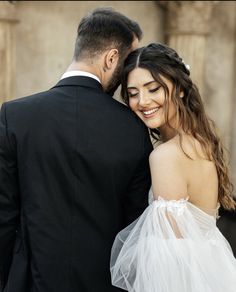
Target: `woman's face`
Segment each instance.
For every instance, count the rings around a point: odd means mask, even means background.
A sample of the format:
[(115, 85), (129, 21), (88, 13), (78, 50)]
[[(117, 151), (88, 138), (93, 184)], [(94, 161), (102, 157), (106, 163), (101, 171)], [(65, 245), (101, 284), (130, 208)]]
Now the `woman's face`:
[[(141, 118), (148, 128), (154, 129), (155, 128), (160, 128), (166, 125), (165, 114), (165, 92), (163, 87), (156, 81), (154, 79), (151, 74), (147, 69), (140, 68), (136, 68), (128, 74), (127, 86), (129, 98), (129, 105), (132, 110)], [(173, 103), (170, 98), (171, 94), (173, 90), (173, 86), (172, 82), (161, 76), (162, 79), (168, 88), (169, 92), (169, 96), (166, 97), (169, 99), (169, 104), (168, 117), (169, 123), (174, 126), (174, 122), (176, 118), (176, 109)]]

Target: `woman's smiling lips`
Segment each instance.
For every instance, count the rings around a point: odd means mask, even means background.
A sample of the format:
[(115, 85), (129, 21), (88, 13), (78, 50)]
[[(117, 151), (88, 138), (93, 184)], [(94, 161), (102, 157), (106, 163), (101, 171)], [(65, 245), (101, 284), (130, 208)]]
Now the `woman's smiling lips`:
[(151, 109), (145, 110), (140, 110), (140, 111), (143, 115), (145, 118), (149, 118), (154, 116), (155, 114), (159, 109), (159, 107), (156, 107)]

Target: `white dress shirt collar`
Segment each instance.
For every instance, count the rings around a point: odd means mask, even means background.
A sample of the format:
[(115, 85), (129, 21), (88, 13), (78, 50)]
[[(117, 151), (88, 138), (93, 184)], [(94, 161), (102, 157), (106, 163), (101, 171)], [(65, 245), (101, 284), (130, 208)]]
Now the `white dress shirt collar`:
[(72, 70), (74, 71), (69, 71), (64, 73), (61, 78), (62, 79), (69, 77), (76, 76), (83, 76), (92, 78), (96, 80), (100, 83), (101, 83), (100, 79), (95, 75), (91, 73), (83, 71), (77, 70)]

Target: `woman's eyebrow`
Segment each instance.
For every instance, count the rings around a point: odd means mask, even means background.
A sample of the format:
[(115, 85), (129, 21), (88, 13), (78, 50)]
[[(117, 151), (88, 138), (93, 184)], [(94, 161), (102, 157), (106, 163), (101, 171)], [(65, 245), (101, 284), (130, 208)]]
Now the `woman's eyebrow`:
[(145, 86), (146, 86), (154, 82), (157, 82), (154, 80), (151, 81), (144, 84), (142, 85)]
[[(143, 85), (143, 86), (147, 86), (152, 83), (157, 81), (153, 80), (148, 82), (144, 84)], [(137, 88), (133, 86), (129, 86), (129, 87), (126, 88), (128, 89), (137, 89)]]

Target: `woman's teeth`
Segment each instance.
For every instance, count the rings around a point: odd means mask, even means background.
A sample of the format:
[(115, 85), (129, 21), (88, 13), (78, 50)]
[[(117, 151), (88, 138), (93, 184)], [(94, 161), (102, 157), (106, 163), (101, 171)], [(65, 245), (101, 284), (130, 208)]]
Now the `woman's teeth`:
[(144, 116), (145, 115), (149, 115), (155, 113), (157, 111), (158, 111), (159, 108), (155, 108), (147, 111), (143, 111)]

